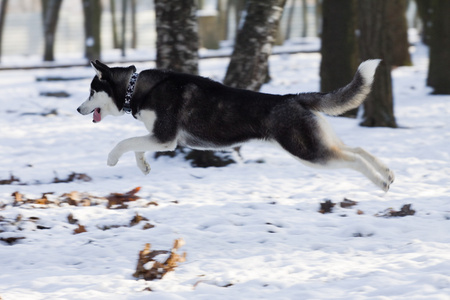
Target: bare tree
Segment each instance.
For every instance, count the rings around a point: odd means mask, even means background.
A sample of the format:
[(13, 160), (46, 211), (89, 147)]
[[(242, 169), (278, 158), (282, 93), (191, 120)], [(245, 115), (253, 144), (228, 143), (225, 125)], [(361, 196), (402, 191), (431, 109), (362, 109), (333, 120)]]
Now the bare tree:
[(432, 1), (428, 0), (415, 0), (416, 4), (417, 4), (418, 14), (422, 22), (422, 29), (421, 34), (422, 38), (422, 42), (427, 45), (429, 44), (430, 35), (431, 21), (431, 15), (432, 11), (431, 7), (432, 5)]
[(396, 46), (392, 48), (392, 60), (391, 62), (392, 66), (408, 66), (412, 65), (411, 57), (409, 51), (409, 47), (408, 34), (407, 32), (408, 28), (406, 16), (406, 12), (408, 4), (407, 0), (389, 0), (387, 12), (388, 10), (387, 20), (389, 24), (389, 33), (388, 35), (391, 41), (389, 42)]
[(44, 61), (54, 61), (54, 49), (55, 37), (60, 8), (63, 0), (42, 0), (42, 10), (44, 33)]
[[(321, 87), (321, 92), (329, 92), (346, 85), (351, 81), (358, 66), (358, 45), (356, 35), (357, 21), (356, 16), (356, 0), (324, 0), (322, 6), (322, 16), (323, 20), (322, 24), (321, 51), (322, 58), (320, 67)], [(344, 116), (351, 117), (356, 117), (358, 108), (344, 114)]]
[(381, 58), (382, 60), (376, 72), (372, 91), (369, 95), (364, 103), (364, 110), (362, 126), (377, 127), (397, 127), (396, 121), (394, 116), (393, 107), (392, 78), (391, 80), (392, 48), (392, 44), (389, 38), (389, 24), (387, 19), (388, 9), (390, 0), (358, 0), (360, 39), (360, 56), (362, 60)]
[(432, 10), (430, 36), (429, 67), (427, 83), (430, 86), (434, 89), (433, 94), (450, 94), (450, 19), (448, 15), (450, 11), (450, 1), (446, 0), (434, 0), (432, 3)]
[(100, 31), (101, 17), (101, 13), (102, 9), (100, 0), (82, 0), (83, 9), (84, 17), (85, 41), (85, 56), (89, 61), (91, 60), (100, 59), (101, 53), (101, 38)]
[(245, 19), (243, 25), (238, 31), (234, 48), (224, 81), (224, 84), (234, 87), (248, 89), (258, 91), (262, 85), (266, 80), (268, 73), (268, 59), (271, 53), (279, 23), (286, 0), (270, 0), (264, 1), (248, 0), (245, 12)]
[[(198, 74), (198, 51), (199, 43), (196, 13), (197, 8), (194, 0), (155, 0), (156, 25), (157, 33), (157, 58), (156, 63), (158, 69), (168, 69), (179, 72), (194, 74)], [(224, 166), (235, 162), (229, 154), (220, 154), (213, 151), (204, 151), (184, 149), (179, 147), (175, 152), (159, 152), (155, 154), (155, 158), (161, 155), (175, 156), (176, 152), (180, 152), (184, 154), (186, 159), (190, 161), (192, 166), (199, 167)]]
[(113, 42), (113, 48), (117, 49), (120, 48), (120, 45), (117, 32), (116, 12), (116, 9), (115, 0), (110, 0), (110, 6), (111, 18), (111, 22)]
[(1, 52), (2, 54), (1, 48), (2, 50), (2, 44), (3, 30), (6, 16), (6, 12), (8, 0), (1, 0), (0, 7), (0, 59), (1, 57)]
[(120, 43), (121, 53), (122, 57), (125, 57), (126, 53), (126, 26), (127, 6), (127, 0), (122, 0), (122, 9), (121, 28), (121, 45)]

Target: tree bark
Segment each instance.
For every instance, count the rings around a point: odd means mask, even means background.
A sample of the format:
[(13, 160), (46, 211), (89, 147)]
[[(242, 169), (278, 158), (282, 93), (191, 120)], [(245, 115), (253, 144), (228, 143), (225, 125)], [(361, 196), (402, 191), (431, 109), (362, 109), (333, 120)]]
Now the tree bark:
[(193, 74), (198, 74), (198, 50), (199, 44), (195, 0), (155, 0), (156, 26), (157, 36), (157, 40), (156, 44), (157, 50), (156, 64), (158, 69), (166, 69)]
[[(356, 17), (356, 0), (324, 0), (322, 4), (323, 19), (321, 51), (322, 58), (320, 68), (321, 86), (320, 88), (322, 92), (330, 92), (346, 85), (352, 80), (358, 65), (358, 45), (356, 35), (357, 22)], [(356, 117), (358, 108), (343, 114), (347, 117)]]
[(0, 60), (1, 58), (2, 50), (1, 52), (2, 46), (3, 30), (6, 16), (6, 12), (8, 1), (9, 0), (1, 0), (0, 7)]
[[(198, 74), (198, 63), (199, 59), (198, 54), (199, 40), (196, 13), (196, 8), (194, 0), (155, 0), (156, 25), (157, 33), (157, 58), (156, 63), (158, 69), (169, 69), (178, 72), (193, 74)], [(192, 166), (197, 167), (224, 166), (235, 162), (230, 155), (220, 155), (213, 151), (208, 151), (190, 150), (183, 148), (177, 148), (175, 152), (164, 152), (156, 153), (155, 158), (162, 155), (169, 156), (174, 156), (178, 153), (182, 153)]]
[(387, 19), (388, 9), (388, 0), (358, 0), (360, 39), (360, 56), (362, 60), (380, 58), (383, 60), (377, 70), (371, 92), (364, 103), (364, 110), (362, 126), (377, 127), (397, 127), (393, 109), (393, 101), (391, 71), (392, 56), (391, 55), (393, 46), (388, 37), (389, 31)]
[(101, 4), (100, 0), (82, 0), (84, 16), (85, 42), (85, 56), (89, 61), (93, 60), (100, 59), (101, 53), (101, 37), (100, 33), (101, 15)]
[(422, 38), (422, 42), (427, 45), (429, 44), (430, 37), (431, 19), (431, 12), (432, 14), (431, 6), (432, 2), (429, 0), (415, 0), (417, 5), (418, 13), (423, 25), (422, 31), (421, 34)]
[(137, 47), (137, 26), (136, 7), (136, 0), (131, 0), (131, 47), (132, 49), (136, 49)]
[(63, 0), (42, 0), (42, 10), (44, 33), (44, 61), (54, 61), (54, 49), (55, 37), (60, 8)]
[(112, 23), (111, 24), (112, 30), (113, 44), (113, 48), (116, 49), (120, 48), (120, 44), (118, 39), (117, 30), (116, 13), (116, 9), (115, 0), (110, 0), (110, 5), (111, 19)]
[(431, 86), (434, 89), (433, 94), (450, 94), (450, 18), (448, 14), (450, 11), (450, 1), (446, 0), (432, 0), (432, 10), (430, 35), (429, 68), (428, 72), (427, 85)]
[(248, 0), (246, 8), (245, 20), (242, 27), (238, 31), (234, 48), (224, 81), (224, 84), (234, 87), (248, 89), (258, 91), (267, 78), (268, 63), (268, 59), (271, 53), (277, 30), (286, 0), (270, 0), (264, 1)]
[(390, 43), (396, 46), (392, 48), (392, 57), (391, 66), (411, 66), (412, 64), (411, 57), (409, 52), (408, 29), (407, 21), (406, 16), (406, 12), (408, 3), (407, 0), (389, 0), (388, 3), (388, 7), (387, 11), (388, 13), (387, 20), (388, 22)]

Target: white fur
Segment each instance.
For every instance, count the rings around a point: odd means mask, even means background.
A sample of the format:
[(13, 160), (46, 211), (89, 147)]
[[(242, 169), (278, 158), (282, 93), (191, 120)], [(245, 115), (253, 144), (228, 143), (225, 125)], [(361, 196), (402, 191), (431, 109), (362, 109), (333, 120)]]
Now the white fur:
[(373, 83), (375, 72), (378, 66), (381, 61), (381, 59), (370, 59), (372, 60), (367, 60), (360, 64), (358, 68), (358, 70), (364, 79), (364, 84), (366, 85), (370, 85)]
[(119, 116), (125, 114), (122, 110), (120, 111), (106, 92), (100, 91), (101, 92), (96, 92), (91, 96), (84, 102), (79, 106), (78, 110), (82, 115), (86, 115), (92, 113), (96, 108), (100, 108), (100, 114), (102, 119), (108, 115)]

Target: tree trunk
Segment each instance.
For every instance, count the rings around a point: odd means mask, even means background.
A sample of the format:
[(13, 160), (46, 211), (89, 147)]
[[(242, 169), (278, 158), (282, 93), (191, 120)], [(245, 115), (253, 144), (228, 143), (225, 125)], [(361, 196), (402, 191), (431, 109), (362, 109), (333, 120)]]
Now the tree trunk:
[(407, 0), (388, 0), (388, 6), (387, 10), (388, 14), (387, 19), (388, 23), (390, 43), (396, 46), (392, 48), (392, 59), (391, 66), (411, 66), (412, 64), (411, 57), (409, 51), (408, 30), (408, 26), (406, 16), (406, 12), (408, 3)]
[(358, 0), (360, 36), (360, 55), (362, 60), (381, 58), (383, 60), (377, 70), (371, 92), (364, 103), (364, 112), (362, 126), (377, 127), (397, 127), (393, 111), (393, 101), (391, 71), (392, 54), (392, 45), (388, 37), (389, 31), (387, 19), (388, 9), (388, 0)]
[(124, 57), (126, 56), (126, 23), (127, 9), (127, 5), (128, 1), (126, 0), (122, 0), (122, 7), (121, 26), (121, 56)]
[(110, 0), (111, 22), (112, 21), (111, 25), (112, 29), (113, 44), (113, 48), (116, 49), (120, 48), (120, 44), (118, 40), (117, 29), (116, 15), (116, 11), (115, 0)]
[(0, 7), (0, 58), (1, 60), (1, 56), (2, 50), (1, 52), (2, 47), (2, 43), (3, 31), (6, 15), (6, 11), (8, 2), (8, 0), (1, 0)]
[(267, 78), (268, 63), (268, 59), (271, 53), (277, 30), (286, 0), (270, 0), (264, 1), (248, 0), (246, 10), (245, 20), (243, 26), (239, 30), (237, 35), (233, 53), (227, 71), (223, 84), (234, 87), (248, 89), (258, 91)]
[(137, 28), (136, 9), (136, 0), (132, 0), (131, 3), (131, 36), (132, 34), (131, 43), (131, 47), (132, 49), (136, 49), (137, 47)]
[(307, 0), (302, 0), (302, 30), (301, 37), (305, 38), (306, 36), (307, 38), (308, 26), (308, 9)]
[(199, 44), (195, 0), (155, 0), (156, 26), (157, 36), (157, 40), (156, 44), (157, 50), (156, 64), (158, 69), (168, 69), (181, 72), (193, 74), (198, 74), (198, 50)]
[(422, 31), (421, 34), (422, 38), (422, 42), (427, 45), (429, 44), (430, 37), (431, 19), (431, 11), (432, 13), (431, 7), (432, 1), (428, 0), (415, 0), (417, 5), (418, 13), (423, 25)]
[(85, 42), (85, 56), (89, 61), (93, 60), (100, 59), (101, 53), (101, 38), (100, 34), (101, 16), (101, 4), (100, 0), (82, 0), (84, 16)]
[[(199, 43), (196, 13), (196, 8), (194, 0), (155, 0), (156, 25), (157, 33), (157, 58), (156, 63), (158, 69), (169, 69), (177, 72), (181, 72), (193, 74), (198, 74), (198, 51)], [(177, 147), (176, 152), (164, 152), (156, 153), (155, 158), (162, 155), (171, 156), (175, 156), (177, 152), (185, 155), (185, 159), (190, 161), (192, 166), (197, 167), (224, 166), (234, 162), (230, 154), (221, 155), (213, 151), (208, 151), (190, 150)]]
[(44, 38), (44, 61), (54, 61), (54, 44), (58, 18), (60, 9), (63, 0), (42, 0), (42, 14), (43, 18)]
[(429, 66), (427, 84), (434, 89), (433, 94), (450, 94), (450, 18), (448, 14), (450, 11), (450, 1), (446, 0), (432, 0), (432, 10), (430, 36)]
[[(321, 83), (321, 92), (329, 92), (345, 86), (352, 80), (358, 65), (358, 46), (356, 36), (356, 0), (343, 0), (339, 1), (333, 0), (324, 0), (322, 6), (322, 12), (323, 12), (321, 53), (322, 57), (320, 69)], [(356, 117), (358, 108), (343, 114), (347, 117)]]
[(295, 13), (295, 8), (297, 0), (292, 0), (291, 3), (291, 7), (290, 5), (287, 17), (287, 25), (286, 30), (285, 39), (288, 40), (292, 37), (292, 31), (293, 21)]

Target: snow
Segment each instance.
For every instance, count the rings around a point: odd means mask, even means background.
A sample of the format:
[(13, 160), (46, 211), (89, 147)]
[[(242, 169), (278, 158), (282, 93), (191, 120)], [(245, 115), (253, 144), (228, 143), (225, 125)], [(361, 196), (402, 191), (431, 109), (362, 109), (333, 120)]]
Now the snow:
[[(279, 148), (263, 143), (244, 145), (240, 162), (224, 168), (193, 168), (180, 157), (155, 159), (147, 153), (153, 171), (145, 177), (135, 165), (133, 153), (125, 154), (114, 168), (106, 166), (107, 154), (117, 142), (128, 137), (145, 134), (145, 126), (128, 115), (120, 118), (108, 117), (97, 124), (92, 123), (92, 116), (80, 116), (75, 109), (89, 95), (89, 84), (94, 72), (89, 66), (64, 69), (13, 70), (0, 72), (0, 180), (10, 178), (11, 174), (21, 182), (0, 186), (0, 238), (25, 237), (12, 245), (0, 242), (0, 299), (216, 299), (450, 299), (450, 103), (450, 96), (434, 96), (425, 85), (428, 60), (425, 46), (417, 45), (414, 50), (414, 66), (397, 68), (393, 72), (395, 112), (400, 129), (359, 127), (359, 120), (327, 117), (338, 135), (349, 145), (363, 147), (387, 163), (396, 174), (396, 180), (388, 193), (381, 192), (366, 178), (352, 170), (318, 170), (305, 167)], [(312, 53), (273, 56), (270, 61), (272, 81), (263, 87), (263, 92), (286, 93), (318, 90), (320, 55)], [(40, 198), (43, 193), (53, 192), (49, 199), (57, 199), (62, 194), (76, 191), (102, 197), (114, 192), (124, 193), (138, 186), (142, 188), (137, 194), (142, 199), (129, 203), (128, 209), (107, 209), (105, 203), (90, 206), (14, 204), (12, 193), (17, 191), (29, 198)], [(148, 242), (157, 250), (169, 250), (177, 238), (183, 238), (186, 243), (179, 251), (187, 253), (186, 261), (162, 279), (148, 282), (133, 277), (139, 253)], [(220, 81), (224, 76), (228, 60), (224, 58), (201, 60), (201, 74)], [(328, 198), (337, 204), (346, 198), (359, 202), (349, 209), (335, 206), (331, 214), (319, 214), (319, 204)], [(416, 214), (404, 217), (381, 217), (390, 207), (398, 211), (405, 204), (411, 204)], [(92, 181), (78, 180), (66, 183), (52, 183), (55, 177), (65, 179), (73, 172), (90, 176)], [(134, 226), (127, 226), (136, 213), (148, 219), (155, 227), (143, 230), (144, 221)], [(37, 77), (48, 76), (86, 78), (70, 81), (36, 81)], [(72, 234), (78, 225), (69, 223), (67, 217), (71, 213), (86, 229), (86, 233)], [(70, 98), (41, 97), (41, 92), (67, 91)], [(138, 63), (138, 69), (153, 67), (153, 63)], [(101, 227), (124, 225), (104, 231)], [(159, 205), (147, 205), (152, 200)]]

